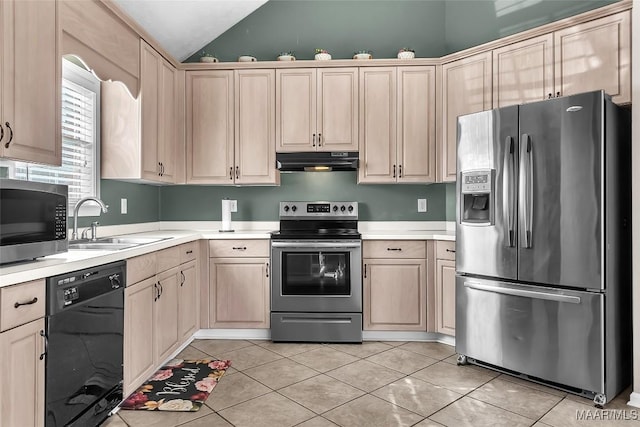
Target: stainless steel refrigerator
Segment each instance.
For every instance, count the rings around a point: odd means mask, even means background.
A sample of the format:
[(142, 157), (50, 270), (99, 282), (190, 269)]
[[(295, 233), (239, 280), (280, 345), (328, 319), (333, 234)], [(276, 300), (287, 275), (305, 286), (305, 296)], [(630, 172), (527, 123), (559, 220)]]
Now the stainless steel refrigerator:
[(630, 112), (615, 105), (603, 91), (596, 91), (458, 117), (457, 141), (456, 310), (456, 348), (459, 364), (471, 362), (497, 369), (589, 397), (600, 407), (631, 383), (631, 367), (630, 188)]

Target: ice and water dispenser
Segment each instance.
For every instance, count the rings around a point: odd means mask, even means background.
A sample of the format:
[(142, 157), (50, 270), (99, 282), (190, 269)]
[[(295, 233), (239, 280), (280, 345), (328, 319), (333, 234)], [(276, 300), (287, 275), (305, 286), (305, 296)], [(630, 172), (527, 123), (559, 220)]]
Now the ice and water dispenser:
[(494, 202), (495, 190), (494, 186), (495, 180), (495, 170), (491, 169), (479, 170), (465, 172), (461, 172), (460, 199), (460, 219), (462, 224), (475, 225), (490, 225), (494, 224), (494, 218), (495, 200)]

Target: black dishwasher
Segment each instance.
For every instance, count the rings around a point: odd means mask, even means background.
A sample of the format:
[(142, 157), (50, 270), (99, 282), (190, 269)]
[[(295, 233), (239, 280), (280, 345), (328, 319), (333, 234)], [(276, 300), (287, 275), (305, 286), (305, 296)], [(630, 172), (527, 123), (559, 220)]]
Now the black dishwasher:
[(110, 411), (122, 401), (124, 308), (125, 260), (47, 278), (46, 357), (45, 380), (46, 426), (97, 426), (108, 416)]

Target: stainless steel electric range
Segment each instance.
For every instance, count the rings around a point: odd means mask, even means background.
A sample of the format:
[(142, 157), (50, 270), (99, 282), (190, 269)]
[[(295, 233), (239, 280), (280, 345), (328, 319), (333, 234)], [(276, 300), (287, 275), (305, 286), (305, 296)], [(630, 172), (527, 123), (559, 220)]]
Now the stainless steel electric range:
[(281, 202), (279, 211), (280, 221), (280, 230), (271, 234), (271, 336), (273, 341), (308, 342), (362, 342), (362, 313), (361, 236), (357, 228), (358, 202), (324, 202)]

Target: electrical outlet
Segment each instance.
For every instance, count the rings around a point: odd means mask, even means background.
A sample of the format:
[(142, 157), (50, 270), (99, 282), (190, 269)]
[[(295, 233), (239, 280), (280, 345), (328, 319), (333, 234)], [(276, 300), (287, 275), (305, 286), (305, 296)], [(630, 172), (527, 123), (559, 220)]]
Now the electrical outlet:
[(121, 198), (121, 214), (127, 214), (127, 199), (125, 198)]
[(230, 200), (231, 204), (231, 212), (237, 212), (237, 200)]
[(418, 199), (418, 212), (427, 212), (427, 199)]

